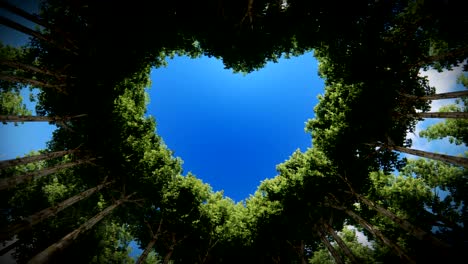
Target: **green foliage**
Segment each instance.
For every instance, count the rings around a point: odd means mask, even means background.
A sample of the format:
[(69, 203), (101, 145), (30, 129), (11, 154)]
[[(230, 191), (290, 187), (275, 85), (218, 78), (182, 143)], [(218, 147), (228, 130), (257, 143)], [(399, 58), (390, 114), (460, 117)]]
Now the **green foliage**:
[(161, 256), (157, 255), (157, 254), (153, 249), (148, 255), (148, 256), (143, 263), (146, 264), (159, 264), (163, 263), (162, 260)]
[(127, 225), (119, 224), (115, 222), (111, 222), (107, 221), (107, 222), (101, 225), (97, 230), (100, 236), (99, 240), (98, 248), (94, 251), (98, 255), (92, 256), (90, 263), (134, 263), (134, 261), (129, 255), (131, 248), (129, 244), (132, 238), (132, 236), (128, 230)]
[[(23, 99), (20, 93), (24, 88), (25, 85), (18, 83), (2, 80), (0, 80), (0, 115), (31, 115), (31, 112), (26, 106), (23, 102)], [(0, 41), (0, 61), (22, 61), (24, 56), (25, 48), (17, 48), (6, 45), (3, 45)], [(5, 65), (1, 64), (0, 67), (2, 74), (10, 73), (11, 75), (15, 75), (20, 74), (21, 71), (19, 70), (12, 71), (11, 68)]]
[(52, 204), (56, 203), (58, 201), (63, 200), (63, 198), (66, 198), (67, 190), (67, 186), (62, 183), (59, 183), (57, 178), (53, 176), (53, 182), (43, 187), (42, 189), (44, 193), (44, 194), (47, 198), (49, 203)]
[[(0, 114), (5, 115), (31, 115), (31, 112), (26, 106), (23, 102), (23, 99), (19, 92), (11, 91), (0, 92)], [(5, 121), (4, 124), (6, 124)]]
[[(358, 241), (355, 230), (345, 226), (339, 234), (339, 235), (355, 256), (358, 259), (360, 259), (361, 263), (376, 263), (375, 255), (374, 251), (371, 247), (364, 245)], [(309, 260), (309, 264), (330, 263), (335, 263), (332, 257), (328, 251), (324, 246), (320, 246), (316, 251), (314, 251), (312, 256)], [(341, 249), (335, 244), (335, 249), (342, 254)], [(345, 263), (351, 263), (349, 259), (345, 259)]]

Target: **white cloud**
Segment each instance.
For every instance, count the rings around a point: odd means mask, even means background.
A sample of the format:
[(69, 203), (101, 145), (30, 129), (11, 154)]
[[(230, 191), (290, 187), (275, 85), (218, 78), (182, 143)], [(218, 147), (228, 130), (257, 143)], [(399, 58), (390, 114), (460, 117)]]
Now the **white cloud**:
[(361, 232), (354, 226), (352, 225), (346, 225), (346, 228), (355, 231), (358, 242), (363, 245), (368, 247), (372, 247), (372, 245), (370, 241), (368, 240), (367, 236), (363, 235), (365, 234)]
[[(422, 76), (427, 76), (429, 81), (430, 85), (436, 88), (436, 93), (443, 93), (452, 92), (457, 90), (461, 90), (465, 89), (460, 85), (457, 85), (457, 80), (458, 76), (462, 73), (462, 66), (456, 67), (451, 71), (447, 71), (439, 72), (433, 69), (426, 71), (421, 70), (419, 74)], [(443, 105), (454, 103), (455, 99), (446, 99), (444, 100), (436, 100), (432, 101), (431, 106), (431, 111), (435, 112)]]
[(430, 85), (435, 87), (437, 93), (450, 92), (456, 90), (461, 90), (456, 88), (457, 84), (456, 83), (458, 76), (462, 73), (463, 67), (459, 66), (454, 68), (450, 71), (446, 70), (442, 72), (438, 72), (438, 71), (433, 69), (426, 71), (421, 70), (419, 73), (422, 76), (427, 76), (429, 81)]

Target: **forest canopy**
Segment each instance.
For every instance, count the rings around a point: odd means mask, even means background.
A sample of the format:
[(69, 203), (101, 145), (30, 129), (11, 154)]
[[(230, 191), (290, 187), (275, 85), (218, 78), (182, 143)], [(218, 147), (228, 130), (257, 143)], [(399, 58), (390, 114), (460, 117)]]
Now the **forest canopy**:
[[(441, 122), (421, 132), (421, 136), (429, 139), (448, 138), (454, 144), (467, 145), (467, 90), (439, 94), (419, 72), (423, 69), (450, 70), (458, 65), (465, 69), (458, 82), (467, 86), (468, 20), (461, 3), (450, 1), (308, 1), (302, 0), (188, 1), (130, 1), (42, 0), (37, 14), (24, 11), (11, 2), (1, 0), (0, 8), (35, 24), (34, 29), (1, 15), (0, 24), (29, 35), (29, 43), (20, 47), (0, 45), (0, 118), (3, 123), (48, 122), (57, 126), (46, 148), (16, 159), (0, 161), (1, 240), (5, 245), (0, 252), (12, 254), (18, 263), (131, 263), (129, 244), (133, 240), (144, 250), (136, 263), (428, 263), (437, 260), (450, 262), (467, 257), (467, 157), (446, 155), (412, 148), (406, 134), (415, 132), (417, 122), (429, 118), (444, 118)], [(283, 57), (296, 56), (312, 50), (319, 63), (319, 76), (325, 80), (325, 89), (314, 109), (315, 117), (307, 121), (305, 129), (312, 135), (312, 145), (305, 151), (296, 150), (286, 162), (277, 165), (277, 175), (262, 182), (255, 193), (238, 204), (189, 173), (183, 176), (181, 158), (176, 158), (157, 133), (155, 118), (146, 115), (150, 69), (165, 65), (165, 59), (177, 55), (214, 57), (222, 60), (227, 69), (247, 74)], [(39, 88), (35, 117), (23, 104), (20, 90)], [(430, 113), (430, 101), (457, 97), (457, 102)], [(366, 235), (370, 244), (364, 245), (356, 237), (356, 230)], [(421, 159), (405, 159), (399, 153), (415, 155)]]

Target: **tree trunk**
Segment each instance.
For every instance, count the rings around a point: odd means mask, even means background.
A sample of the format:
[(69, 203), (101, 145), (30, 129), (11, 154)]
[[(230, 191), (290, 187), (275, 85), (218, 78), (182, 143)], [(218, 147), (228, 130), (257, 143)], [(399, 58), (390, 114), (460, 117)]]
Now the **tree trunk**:
[(422, 96), (420, 97), (412, 95), (406, 94), (400, 94), (403, 95), (403, 96), (411, 99), (424, 101), (427, 100), (434, 100), (447, 99), (458, 98), (464, 96), (468, 96), (468, 90), (464, 91), (460, 91), (452, 92), (442, 93), (431, 95)]
[(152, 239), (148, 244), (144, 251), (140, 256), (135, 263), (138, 264), (140, 264), (144, 262), (149, 254), (153, 248), (157, 240), (157, 234), (156, 236), (152, 238)]
[(412, 149), (407, 148), (398, 146), (388, 146), (389, 149), (405, 153), (422, 157), (436, 160), (468, 168), (468, 158), (451, 156), (450, 155), (433, 153), (434, 152), (428, 152), (420, 150)]
[(35, 87), (44, 88), (49, 88), (54, 89), (63, 94), (67, 94), (67, 92), (62, 88), (66, 88), (66, 84), (59, 84), (61, 85), (51, 84), (47, 83), (36, 80), (18, 76), (13, 76), (2, 74), (0, 74), (0, 80), (9, 81), (9, 82), (18, 83), (28, 84)]
[(128, 196), (117, 201), (112, 205), (108, 207), (93, 217), (83, 224), (77, 229), (68, 234), (59, 241), (53, 244), (46, 249), (41, 252), (31, 259), (28, 263), (33, 264), (47, 263), (52, 256), (57, 252), (65, 249), (77, 239), (80, 234), (90, 229), (105, 217), (111, 213), (117, 207), (129, 199), (131, 195)]
[(468, 50), (466, 47), (462, 48), (461, 48), (453, 50), (449, 52), (444, 53), (430, 56), (428, 56), (420, 61), (416, 64), (411, 66), (416, 67), (421, 67), (425, 65), (449, 58), (457, 58), (464, 55), (468, 52)]
[(320, 230), (319, 228), (316, 228), (316, 232), (319, 237), (324, 245), (326, 246), (328, 250), (331, 254), (337, 264), (343, 264), (345, 263), (342, 259), (340, 255), (338, 253), (325, 236)]
[(75, 149), (71, 150), (51, 152), (50, 152), (37, 155), (13, 159), (8, 160), (0, 161), (0, 169), (5, 169), (5, 168), (17, 166), (39, 161), (52, 159), (55, 158), (64, 156), (68, 154), (71, 154), (78, 151), (78, 149)]
[(60, 44), (48, 37), (43, 34), (24, 26), (18, 23), (3, 16), (0, 16), (0, 24), (2, 24), (25, 34), (29, 35), (53, 45), (61, 50), (69, 52), (75, 55), (78, 55), (78, 53), (74, 51), (73, 51), (65, 46)]
[(47, 23), (42, 19), (19, 8), (15, 6), (10, 4), (7, 2), (2, 0), (1, 2), (0, 0), (0, 8), (6, 9), (7, 10), (30, 21), (46, 28), (48, 28), (49, 27), (48, 23)]
[(305, 256), (305, 245), (304, 240), (301, 240), (300, 250), (301, 264), (307, 264), (307, 260)]
[(351, 194), (352, 194), (360, 201), (377, 211), (381, 215), (390, 219), (404, 230), (420, 240), (427, 241), (433, 245), (439, 248), (449, 248), (449, 245), (437, 239), (433, 236), (427, 232), (416, 226), (412, 224), (408, 221), (399, 217), (390, 211), (380, 206), (372, 201), (361, 195), (356, 193), (352, 190)]
[(158, 229), (156, 232), (156, 234), (151, 233), (153, 237), (151, 241), (148, 244), (144, 251), (140, 256), (136, 262), (136, 264), (140, 264), (144, 262), (148, 255), (150, 253), (154, 246), (157, 241), (159, 234), (160, 234), (162, 225), (163, 219), (161, 219), (159, 224)]
[(174, 250), (174, 248), (176, 244), (175, 237), (175, 233), (173, 233), (173, 243), (170, 247), (167, 253), (164, 258), (163, 264), (168, 264), (170, 260)]
[(307, 261), (304, 254), (305, 248), (304, 240), (300, 240), (299, 242), (300, 244), (296, 246), (288, 240), (285, 241), (291, 246), (291, 247), (298, 255), (301, 260), (301, 263), (303, 264), (307, 264)]
[(410, 263), (416, 263), (413, 259), (408, 256), (398, 245), (394, 243), (383, 235), (379, 230), (375, 228), (361, 217), (351, 210), (343, 206), (329, 205), (331, 207), (342, 211), (346, 213), (363, 227), (367, 230), (375, 237), (382, 241), (385, 245), (392, 249), (400, 258), (404, 258), (405, 259)]
[(47, 70), (39, 68), (35, 66), (30, 65), (14, 61), (3, 60), (5, 61), (0, 61), (0, 64), (14, 68), (20, 69), (28, 71), (45, 75), (52, 76), (60, 80), (62, 80), (66, 78), (68, 76), (60, 74)]
[(63, 31), (59, 29), (37, 16), (29, 13), (15, 6), (10, 4), (5, 1), (0, 1), (0, 8), (3, 8), (19, 16), (45, 28), (58, 32), (68, 43), (73, 45), (73, 42), (66, 36), (65, 35)]
[(63, 117), (51, 116), (28, 116), (8, 115), (0, 115), (0, 122), (61, 122), (80, 117), (86, 116), (86, 114), (80, 114), (82, 115), (68, 116)]
[(461, 119), (468, 119), (468, 112), (427, 112), (423, 113), (417, 113), (413, 116), (424, 118), (442, 118)]
[[(16, 240), (5, 247), (0, 249), (0, 256), (2, 256), (6, 254), (12, 250), (19, 244), (20, 240), (16, 238)], [(3, 243), (5, 243), (4, 241)]]
[(6, 26), (21, 32), (28, 35), (32, 36), (49, 43), (54, 43), (51, 40), (42, 34), (36, 31), (22, 25), (18, 23), (3, 16), (0, 16), (0, 24), (2, 24)]
[(189, 236), (187, 235), (186, 235), (181, 239), (178, 242), (176, 239), (176, 233), (172, 233), (172, 244), (169, 248), (168, 252), (164, 258), (163, 264), (168, 264), (171, 258), (176, 245), (180, 243)]
[(216, 246), (219, 241), (219, 239), (217, 239), (213, 244), (212, 239), (211, 237), (210, 239), (209, 246), (207, 250), (206, 251), (205, 256), (204, 254), (203, 259), (201, 259), (200, 263), (206, 263), (207, 260), (210, 255), (209, 254), (212, 249)]
[(93, 194), (114, 182), (106, 182), (95, 187), (91, 188), (68, 199), (54, 206), (47, 208), (36, 213), (26, 218), (19, 222), (9, 226), (4, 232), (3, 229), (0, 233), (0, 240), (4, 240), (15, 234), (17, 234), (22, 231), (30, 228), (36, 224), (46, 219), (55, 215), (59, 212), (78, 202), (87, 198)]
[(325, 229), (333, 238), (337, 243), (342, 250), (352, 263), (362, 263), (358, 261), (353, 253), (343, 240), (342, 240), (340, 236), (338, 236), (333, 228), (324, 221), (322, 221), (323, 226)]
[(273, 263), (278, 264), (282, 263), (281, 262), (281, 257), (279, 256), (272, 256), (271, 258), (273, 262)]
[(12, 176), (8, 178), (0, 179), (0, 190), (9, 189), (14, 187), (18, 184), (22, 183), (33, 178), (39, 178), (56, 172), (62, 169), (68, 168), (85, 163), (96, 159), (94, 158), (91, 159), (81, 160), (57, 165), (53, 167), (40, 170), (37, 172), (33, 172), (15, 176)]

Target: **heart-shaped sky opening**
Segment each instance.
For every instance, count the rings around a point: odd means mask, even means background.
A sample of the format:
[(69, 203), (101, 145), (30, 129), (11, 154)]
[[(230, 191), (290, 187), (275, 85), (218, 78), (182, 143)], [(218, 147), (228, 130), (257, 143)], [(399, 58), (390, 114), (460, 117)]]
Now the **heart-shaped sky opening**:
[(317, 74), (317, 62), (311, 52), (301, 56), (288, 59), (280, 59), (278, 63), (269, 63), (262, 69), (247, 75), (235, 74), (230, 70), (225, 70), (221, 60), (206, 57), (191, 59), (187, 57), (177, 57), (169, 60), (166, 68), (153, 69), (151, 74), (152, 86), (149, 92), (151, 100), (146, 113), (155, 117), (157, 122), (157, 131), (171, 150), (184, 161), (184, 173), (191, 172), (212, 186), (215, 191), (224, 190), (224, 194), (237, 201), (244, 199), (255, 192), (261, 180), (276, 176), (275, 165), (284, 161), (298, 148), (304, 150), (311, 145), (311, 136), (304, 131), (304, 123), (314, 115), (313, 108), (317, 102), (317, 94), (323, 93), (324, 84)]

